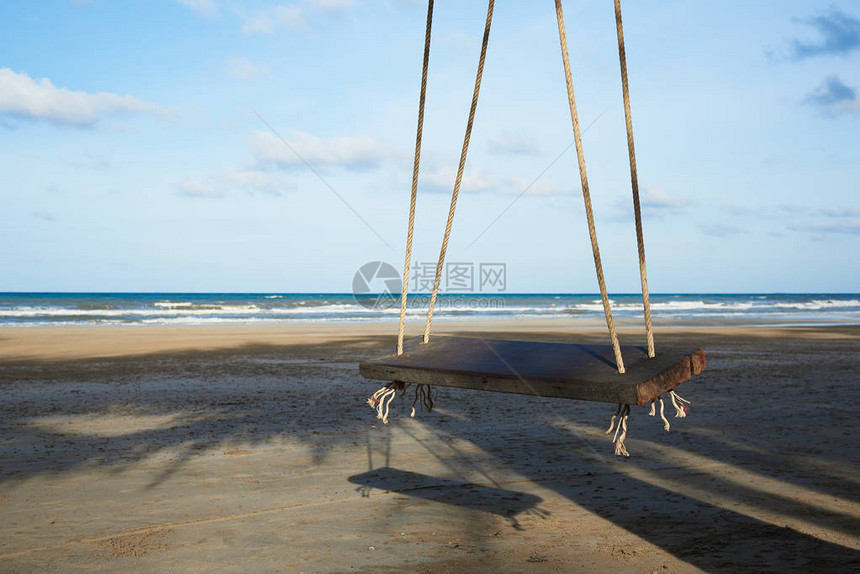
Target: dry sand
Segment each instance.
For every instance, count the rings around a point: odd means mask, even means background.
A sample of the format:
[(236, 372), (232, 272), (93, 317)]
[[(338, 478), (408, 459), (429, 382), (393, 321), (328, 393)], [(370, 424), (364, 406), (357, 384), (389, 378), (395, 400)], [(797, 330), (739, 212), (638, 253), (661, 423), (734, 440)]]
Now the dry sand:
[[(694, 404), (688, 419), (674, 419), (670, 434), (643, 409), (633, 409), (628, 459), (615, 458), (603, 430), (613, 409), (610, 405), (438, 388), (437, 409), (411, 420), (402, 401), (387, 426), (379, 423), (363, 400), (380, 385), (359, 378), (356, 361), (392, 348), (391, 324), (287, 327), (0, 329), (0, 571), (261, 572), (860, 572), (860, 504), (857, 409), (860, 327), (720, 328), (658, 331), (658, 344), (700, 344), (708, 354), (708, 369), (678, 390)], [(603, 341), (600, 329), (565, 330), (560, 323), (440, 323), (441, 330), (503, 331), (506, 337)], [(632, 343), (636, 333), (625, 332), (622, 339)]]

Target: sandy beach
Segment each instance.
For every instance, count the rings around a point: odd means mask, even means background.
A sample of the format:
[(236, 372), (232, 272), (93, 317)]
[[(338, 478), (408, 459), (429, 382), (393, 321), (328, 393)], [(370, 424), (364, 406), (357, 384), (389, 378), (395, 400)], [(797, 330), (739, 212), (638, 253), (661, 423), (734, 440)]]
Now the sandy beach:
[[(436, 410), (410, 418), (408, 402), (397, 401), (389, 425), (379, 422), (364, 400), (381, 385), (358, 376), (357, 361), (392, 349), (395, 326), (388, 322), (289, 326), (0, 328), (0, 572), (163, 572), (839, 572), (860, 571), (860, 451), (857, 416), (860, 326), (663, 328), (657, 331), (657, 344), (703, 346), (708, 356), (707, 370), (678, 389), (693, 404), (689, 418), (674, 419), (669, 433), (642, 408), (633, 408), (627, 445), (632, 457), (618, 459), (604, 433), (613, 405), (437, 388)], [(436, 330), (481, 336), (605, 342), (604, 329), (555, 321), (440, 322)], [(622, 343), (639, 343), (640, 332), (622, 329)]]

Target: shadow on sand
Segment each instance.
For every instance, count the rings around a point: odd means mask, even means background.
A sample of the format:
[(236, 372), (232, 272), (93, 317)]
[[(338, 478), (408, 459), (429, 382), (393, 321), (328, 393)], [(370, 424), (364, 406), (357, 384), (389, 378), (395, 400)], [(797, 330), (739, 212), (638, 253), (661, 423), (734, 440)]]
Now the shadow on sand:
[[(850, 439), (856, 390), (852, 355), (846, 352), (812, 363), (804, 373), (803, 354), (767, 359), (764, 352), (729, 361), (718, 359), (745, 344), (726, 338), (706, 371), (688, 393), (694, 402), (692, 415), (666, 436), (654, 421), (637, 413), (629, 445), (633, 459), (612, 459), (611, 448), (596, 427), (612, 409), (608, 406), (446, 389), (436, 401), (443, 411), (420, 415), (420, 424), (435, 435), (472, 444), (493, 464), (554, 493), (706, 572), (860, 571), (859, 551), (826, 540), (830, 531), (858, 539), (858, 517), (805, 501), (798, 491), (857, 500), (856, 465), (858, 446)], [(289, 437), (308, 447), (316, 464), (324, 464), (331, 445), (352, 444), (375, 420), (363, 403), (376, 384), (359, 379), (356, 359), (377, 354), (390, 347), (391, 337), (372, 337), (318, 345), (292, 346), (256, 345), (226, 351), (169, 353), (98, 360), (3, 364), (0, 376), (0, 485), (97, 463), (114, 473), (165, 450), (177, 453), (151, 483), (154, 487), (181, 470), (187, 461), (215, 449), (260, 444), (277, 437)], [(387, 466), (348, 478), (362, 489), (374, 488), (505, 517), (516, 528), (524, 528), (516, 517), (533, 513), (545, 516), (538, 496), (506, 489), (504, 484), (480, 485), (422, 474), (421, 469), (398, 469), (397, 452), (392, 452)], [(791, 497), (752, 481), (730, 480), (707, 466), (729, 467), (785, 485)], [(826, 393), (813, 396), (804, 381), (827, 379)], [(684, 460), (685, 453), (706, 453), (705, 461)], [(810, 525), (804, 532), (785, 526), (790, 520)], [(728, 418), (723, 413), (736, 408), (740, 396), (745, 410)], [(432, 453), (441, 461), (457, 455), (447, 449)], [(399, 433), (405, 428), (396, 421), (381, 432)], [(648, 443), (671, 445), (676, 453), (649, 447)], [(589, 421), (589, 425), (566, 426), (558, 421)], [(833, 396), (850, 399), (834, 405)], [(820, 423), (822, 409), (830, 419)]]
[(518, 530), (522, 529), (516, 517), (522, 513), (549, 516), (548, 512), (537, 507), (543, 500), (535, 495), (502, 488), (486, 486), (447, 479), (438, 478), (419, 473), (384, 467), (349, 477), (348, 481), (359, 486), (359, 492), (366, 496), (370, 489), (393, 492), (432, 501), (468, 509), (494, 513), (506, 519)]

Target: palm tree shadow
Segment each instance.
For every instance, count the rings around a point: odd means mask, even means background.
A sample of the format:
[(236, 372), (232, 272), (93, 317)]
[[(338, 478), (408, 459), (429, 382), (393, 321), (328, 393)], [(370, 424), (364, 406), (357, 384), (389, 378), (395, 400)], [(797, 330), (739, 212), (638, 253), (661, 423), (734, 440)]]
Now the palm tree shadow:
[[(762, 520), (720, 504), (716, 504), (634, 477), (622, 468), (636, 462), (624, 461), (620, 472), (617, 464), (596, 460), (589, 463), (598, 485), (584, 490), (581, 484), (538, 478), (537, 483), (552, 489), (584, 508), (681, 559), (706, 571), (758, 572), (773, 571), (860, 571), (860, 552), (791, 528)], [(742, 501), (750, 486), (718, 483), (711, 486), (728, 498)], [(815, 522), (812, 511), (797, 502), (783, 505), (783, 510), (803, 512), (799, 517)], [(691, 483), (698, 478), (695, 468), (681, 473), (689, 474)]]
[[(556, 492), (573, 503), (680, 559), (705, 571), (757, 572), (826, 571), (833, 570), (860, 571), (860, 552), (789, 527), (756, 518), (753, 514), (779, 512), (850, 535), (857, 518), (842, 516), (845, 528), (834, 527), (832, 518), (801, 501), (787, 500), (762, 492), (756, 497), (751, 514), (745, 514), (742, 509), (753, 485), (717, 481), (710, 486), (732, 503), (717, 504), (655, 484), (637, 476), (636, 466), (660, 466), (660, 460), (615, 459), (602, 457), (575, 445), (584, 440), (572, 432), (548, 424), (546, 419), (534, 422), (532, 427), (515, 437), (511, 432), (517, 426), (499, 427), (497, 421), (490, 430), (478, 420), (475, 426), (456, 424), (434, 413), (421, 418), (421, 422), (444, 434), (468, 441), (488, 453), (499, 453), (497, 463), (541, 487)], [(695, 468), (673, 470), (677, 476), (701, 487), (707, 483)], [(467, 409), (474, 398), (457, 391), (455, 403)], [(505, 451), (500, 453), (500, 435), (505, 435)], [(541, 464), (552, 460), (552, 467)]]
[[(363, 392), (353, 382), (359, 378), (351, 358), (359, 350), (380, 348), (380, 337), (366, 337), (335, 344), (250, 344), (226, 350), (198, 350), (84, 359), (0, 361), (0, 384), (5, 396), (0, 405), (0, 485), (7, 481), (71, 471), (89, 464), (98, 464), (105, 473), (118, 474), (161, 453), (167, 462), (161, 464), (146, 487), (154, 488), (180, 472), (189, 462), (202, 455), (240, 444), (249, 447), (284, 438), (294, 439), (311, 450), (316, 466), (325, 463), (331, 446), (352, 442), (348, 427), (361, 428), (364, 422), (352, 413)], [(346, 398), (332, 402), (331, 396)]]

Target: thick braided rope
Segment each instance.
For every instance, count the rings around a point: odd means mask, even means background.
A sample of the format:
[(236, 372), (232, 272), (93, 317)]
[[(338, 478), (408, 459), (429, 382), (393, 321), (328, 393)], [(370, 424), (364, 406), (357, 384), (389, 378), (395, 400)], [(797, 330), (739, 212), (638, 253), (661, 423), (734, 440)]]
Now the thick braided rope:
[(478, 100), (488, 43), (494, 7), (494, 0), (489, 0), (485, 28), (473, 95), (457, 174), (451, 200), (448, 217), (436, 270), (434, 285), (430, 301), (423, 339), (424, 343), (428, 341), (444, 263), (453, 222), (459, 190), (461, 185)]
[(609, 331), (619, 373), (625, 372), (622, 356), (612, 316), (601, 263), (589, 191), (578, 117), (574, 94), (562, 8), (561, 0), (555, 1), (559, 33), (569, 104), (575, 139), (579, 169), (581, 178), (581, 184), (596, 272), (606, 320)]
[(655, 351), (647, 276), (638, 181), (629, 93), (625, 44), (624, 40), (620, 0), (615, 0), (615, 12), (624, 105), (633, 200), (641, 285), (643, 301), (648, 353), (651, 358), (655, 357)]
[(427, 79), (428, 73), (434, 0), (429, 0), (428, 5), (422, 73), (414, 160), (406, 250), (402, 286), (399, 324), (397, 346), (397, 355), (401, 355), (403, 351), (403, 345), (405, 333), (405, 322), (408, 292), (408, 285), (410, 270), (417, 196), (417, 192), (425, 106)]

